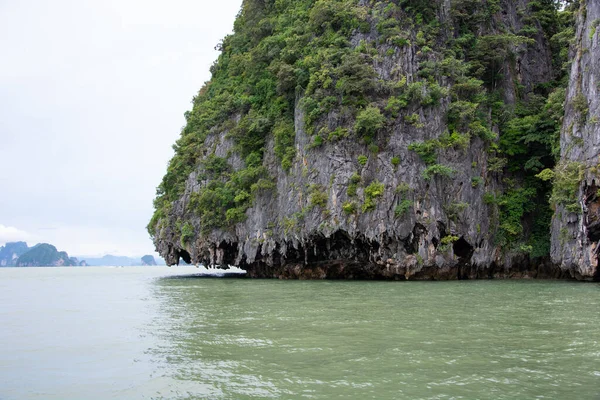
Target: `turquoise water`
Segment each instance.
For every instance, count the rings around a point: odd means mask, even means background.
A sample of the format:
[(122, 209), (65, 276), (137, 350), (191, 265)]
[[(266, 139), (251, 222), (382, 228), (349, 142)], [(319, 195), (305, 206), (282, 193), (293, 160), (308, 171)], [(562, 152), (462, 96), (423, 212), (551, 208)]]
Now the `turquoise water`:
[(532, 281), (407, 282), (267, 281), (198, 278), (194, 268), (144, 268), (96, 268), (0, 269), (0, 399), (249, 399), (253, 398), (316, 399), (521, 399), (526, 398), (573, 399), (600, 399), (600, 285), (571, 282)]

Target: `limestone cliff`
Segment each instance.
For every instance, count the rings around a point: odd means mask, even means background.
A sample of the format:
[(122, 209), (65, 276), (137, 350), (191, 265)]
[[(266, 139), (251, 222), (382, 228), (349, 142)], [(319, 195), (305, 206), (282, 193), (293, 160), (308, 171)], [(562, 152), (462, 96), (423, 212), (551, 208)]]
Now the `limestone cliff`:
[(25, 242), (8, 242), (4, 246), (0, 246), (0, 267), (11, 266), (15, 266), (16, 263), (19, 257), (20, 256), (25, 253), (30, 249)]
[(561, 161), (556, 169), (555, 184), (558, 200), (552, 226), (552, 260), (564, 269), (573, 271), (583, 279), (600, 279), (600, 271), (598, 267), (598, 242), (600, 238), (600, 198), (598, 190), (600, 185), (598, 179), (600, 172), (600, 47), (597, 28), (600, 24), (600, 4), (596, 1), (589, 0), (581, 2), (577, 18), (576, 38), (571, 50), (572, 62), (566, 100), (564, 121), (561, 133)]
[[(557, 247), (554, 240), (550, 260), (550, 182), (543, 180), (555, 168), (566, 78), (564, 45), (577, 14), (577, 35), (584, 44), (573, 67), (568, 92), (570, 98), (580, 93), (597, 102), (596, 86), (589, 72), (595, 69), (590, 33), (595, 8), (581, 4), (581, 11), (561, 10), (552, 1), (456, 0), (353, 1), (349, 0), (290, 1), (246, 0), (236, 22), (235, 32), (221, 43), (222, 54), (212, 68), (213, 78), (197, 95), (172, 161), (158, 190), (155, 214), (148, 227), (158, 251), (170, 266), (180, 261), (245, 268), (252, 277), (321, 278), (450, 279), (502, 277), (594, 277), (595, 263)], [(578, 125), (571, 135), (591, 140), (595, 105), (591, 103), (586, 121)], [(567, 157), (597, 157), (568, 145), (563, 126), (559, 170)], [(578, 217), (563, 213), (554, 219), (553, 231), (564, 231), (559, 225)], [(580, 241), (582, 223), (570, 223), (571, 234)], [(568, 100), (564, 125), (575, 118)]]

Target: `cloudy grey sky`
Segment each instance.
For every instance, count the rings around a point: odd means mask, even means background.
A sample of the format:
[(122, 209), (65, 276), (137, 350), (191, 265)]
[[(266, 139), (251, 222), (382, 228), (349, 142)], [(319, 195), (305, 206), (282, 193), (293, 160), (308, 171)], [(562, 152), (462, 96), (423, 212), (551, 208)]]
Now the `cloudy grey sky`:
[(0, 246), (8, 241), (49, 242), (73, 255), (99, 255), (103, 254), (136, 255), (151, 253), (154, 249), (145, 228), (152, 212), (152, 199), (172, 154), (171, 146), (178, 137), (184, 122), (183, 113), (191, 107), (191, 99), (209, 77), (209, 67), (219, 54), (213, 49), (223, 36), (231, 32), (234, 19), (241, 5), (241, 0), (200, 1), (186, 0), (0, 0), (0, 230)]

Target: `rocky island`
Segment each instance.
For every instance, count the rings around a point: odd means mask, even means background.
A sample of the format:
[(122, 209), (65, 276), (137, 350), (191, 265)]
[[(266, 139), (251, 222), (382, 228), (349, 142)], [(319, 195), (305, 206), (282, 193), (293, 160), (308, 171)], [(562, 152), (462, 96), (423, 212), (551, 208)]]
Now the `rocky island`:
[(8, 242), (4, 246), (0, 246), (0, 267), (15, 266), (18, 259), (21, 255), (27, 252), (29, 248), (26, 242)]
[(185, 262), (245, 268), (251, 277), (398, 279), (565, 278), (599, 281), (598, 244), (600, 237), (600, 155), (600, 33), (600, 2), (589, 0), (562, 2), (550, 0), (409, 0), (387, 1), (340, 0), (245, 0), (232, 33), (219, 44), (221, 55), (211, 68), (212, 78), (196, 95), (167, 171), (157, 190), (154, 215), (148, 226), (157, 250), (169, 265)]
[(12, 242), (0, 247), (0, 267), (9, 267), (14, 266), (19, 267), (44, 266), (86, 266), (86, 261), (80, 261), (75, 257), (70, 257), (66, 252), (57, 250), (55, 246), (45, 243), (38, 244), (32, 247), (28, 247), (27, 243), (23, 242)]
[(142, 266), (157, 266), (157, 262), (156, 261), (152, 255), (144, 255), (141, 259)]

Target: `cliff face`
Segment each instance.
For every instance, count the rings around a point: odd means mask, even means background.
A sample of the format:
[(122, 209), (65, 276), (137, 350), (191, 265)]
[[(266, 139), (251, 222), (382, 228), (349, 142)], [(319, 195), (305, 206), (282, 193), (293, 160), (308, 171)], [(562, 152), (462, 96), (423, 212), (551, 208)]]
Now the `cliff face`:
[(12, 242), (4, 244), (5, 246), (0, 247), (0, 267), (10, 266), (14, 266), (21, 255), (27, 252), (29, 248), (25, 242)]
[(600, 3), (590, 0), (581, 2), (576, 24), (577, 28), (575, 42), (571, 50), (572, 62), (568, 86), (564, 121), (561, 132), (561, 160), (556, 170), (555, 185), (562, 195), (557, 205), (552, 225), (552, 260), (564, 269), (575, 271), (577, 275), (587, 279), (594, 278), (598, 281), (600, 273), (598, 269), (598, 242), (600, 238), (600, 204), (598, 175), (600, 171), (600, 66), (600, 46), (597, 28), (600, 24)]
[[(563, 232), (563, 224), (580, 243), (584, 225), (558, 209), (553, 223), (552, 262), (549, 257), (551, 212), (547, 199), (553, 186), (541, 178), (555, 167), (559, 127), (562, 119), (564, 40), (569, 40), (570, 11), (560, 12), (551, 2), (515, 1), (441, 1), (365, 2), (323, 0), (317, 1), (245, 1), (233, 35), (223, 40), (223, 53), (212, 70), (213, 78), (197, 96), (168, 171), (158, 191), (155, 215), (148, 227), (158, 251), (171, 266), (183, 258), (186, 262), (241, 266), (253, 277), (324, 278), (452, 279), (500, 277), (593, 277), (596, 265), (579, 255), (590, 251), (587, 244), (572, 252), (557, 248), (555, 231)], [(569, 80), (568, 97), (577, 96), (576, 83), (586, 98), (597, 100), (593, 51), (588, 27), (597, 7), (588, 6), (588, 17), (578, 16), (578, 38), (590, 52), (578, 52), (579, 78)], [(597, 157), (593, 149), (568, 145), (565, 128), (574, 117), (572, 101), (568, 101), (560, 141), (562, 158), (556, 172), (566, 160)], [(591, 119), (597, 103), (590, 104), (588, 119), (571, 134), (587, 143), (597, 131)], [(596, 184), (590, 180), (583, 190)]]

